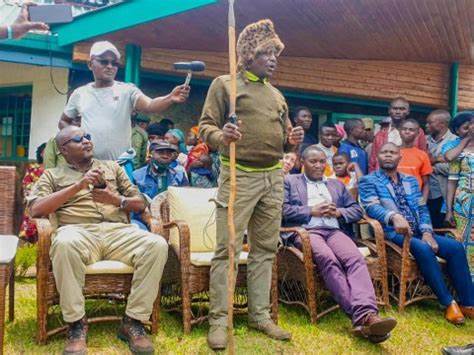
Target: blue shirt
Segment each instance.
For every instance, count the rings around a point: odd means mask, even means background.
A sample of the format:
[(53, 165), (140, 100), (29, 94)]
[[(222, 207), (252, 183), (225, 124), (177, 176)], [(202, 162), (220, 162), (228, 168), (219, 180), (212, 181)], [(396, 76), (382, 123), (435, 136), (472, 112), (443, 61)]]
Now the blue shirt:
[(351, 142), (345, 139), (340, 145), (338, 152), (340, 154), (345, 153), (349, 158), (351, 162), (357, 163), (363, 174), (366, 175), (368, 172), (368, 157), (366, 151), (359, 145)]
[(145, 194), (151, 199), (160, 193), (167, 190), (168, 186), (187, 186), (189, 185), (185, 169), (177, 161), (173, 161), (169, 166), (165, 173), (161, 174), (157, 174), (151, 171), (151, 166), (147, 165), (134, 171), (133, 174), (134, 181), (140, 191)]
[(390, 176), (388, 178), (392, 186), (395, 193), (396, 199), (398, 203), (398, 207), (399, 211), (410, 225), (414, 235), (420, 235), (419, 225), (415, 214), (410, 207), (406, 197), (406, 193), (402, 183), (401, 177), (398, 173), (398, 180), (396, 183)]

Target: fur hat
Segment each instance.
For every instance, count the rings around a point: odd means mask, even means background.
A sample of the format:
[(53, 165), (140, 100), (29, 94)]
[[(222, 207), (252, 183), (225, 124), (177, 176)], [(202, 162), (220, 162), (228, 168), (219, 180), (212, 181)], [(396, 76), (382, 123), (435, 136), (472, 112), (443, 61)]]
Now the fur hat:
[(270, 19), (264, 19), (246, 26), (240, 34), (238, 38), (236, 52), (237, 50), (238, 62), (238, 70), (242, 70), (246, 64), (254, 60), (257, 54), (266, 52), (270, 49), (275, 49), (275, 55), (279, 56), (284, 49), (284, 45), (275, 31), (273, 23)]

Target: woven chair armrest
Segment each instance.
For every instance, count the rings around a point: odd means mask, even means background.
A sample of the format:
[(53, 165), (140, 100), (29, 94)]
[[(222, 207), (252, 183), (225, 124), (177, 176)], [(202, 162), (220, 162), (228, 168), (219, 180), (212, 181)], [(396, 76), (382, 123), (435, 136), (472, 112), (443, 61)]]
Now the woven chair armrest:
[[(165, 234), (163, 232), (162, 226), (155, 217), (153, 217), (149, 208), (146, 208), (141, 214), (141, 218), (143, 222), (145, 222), (151, 233), (161, 235)], [(168, 240), (167, 235), (164, 239)]]
[(50, 268), (50, 259), (49, 252), (51, 244), (51, 237), (53, 232), (53, 228), (51, 224), (48, 219), (40, 218), (42, 219), (33, 219), (33, 221), (36, 226), (38, 232), (37, 253), (37, 273), (48, 272)]
[(404, 237), (403, 246), (401, 247), (390, 241), (386, 240), (385, 242), (386, 246), (390, 248), (398, 254), (401, 255), (402, 259), (408, 259), (410, 256), (410, 241), (412, 237), (410, 235), (406, 234)]
[(461, 232), (455, 228), (437, 228), (433, 230), (435, 231), (433, 232), (447, 234), (449, 233), (452, 234), (457, 241), (462, 242), (463, 242), (463, 237)]
[(158, 194), (152, 201), (149, 207), (150, 212), (153, 219), (157, 222), (159, 229), (159, 234), (163, 236), (167, 241), (169, 238), (169, 229), (163, 228), (163, 225), (169, 222), (170, 217), (169, 216), (169, 208), (167, 199), (165, 194)]
[(306, 269), (313, 269), (314, 264), (313, 263), (311, 246), (309, 232), (305, 228), (301, 227), (282, 227), (279, 232), (290, 233), (296, 233), (300, 237), (302, 245), (303, 259), (304, 264)]
[(163, 225), (163, 230), (168, 231), (174, 228), (178, 228), (179, 238), (179, 249), (178, 256), (181, 262), (181, 263), (190, 262), (190, 230), (188, 225), (185, 221), (179, 220), (174, 220)]
[(375, 242), (377, 250), (377, 253), (381, 259), (387, 260), (386, 259), (385, 238), (383, 228), (380, 222), (374, 219), (367, 216), (364, 216), (363, 221), (368, 224), (372, 228), (374, 235)]

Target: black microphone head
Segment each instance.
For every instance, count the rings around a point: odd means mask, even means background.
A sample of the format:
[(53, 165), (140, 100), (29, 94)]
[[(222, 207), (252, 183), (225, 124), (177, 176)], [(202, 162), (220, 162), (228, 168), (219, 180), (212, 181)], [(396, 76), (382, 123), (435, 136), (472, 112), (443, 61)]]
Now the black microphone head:
[(178, 62), (174, 63), (174, 69), (177, 70), (181, 70), (197, 72), (204, 71), (205, 69), (205, 63), (201, 61), (192, 61), (190, 62)]

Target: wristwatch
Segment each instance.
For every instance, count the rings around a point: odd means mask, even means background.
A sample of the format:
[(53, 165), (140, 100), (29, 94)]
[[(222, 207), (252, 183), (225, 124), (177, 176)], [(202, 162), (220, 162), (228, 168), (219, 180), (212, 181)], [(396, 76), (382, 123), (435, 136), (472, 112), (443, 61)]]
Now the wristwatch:
[(126, 197), (122, 196), (121, 195), (119, 208), (123, 210), (124, 209), (125, 209), (128, 203), (128, 199), (127, 201)]

